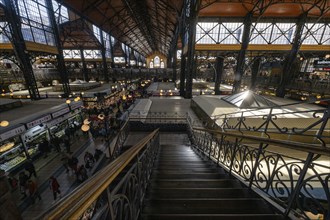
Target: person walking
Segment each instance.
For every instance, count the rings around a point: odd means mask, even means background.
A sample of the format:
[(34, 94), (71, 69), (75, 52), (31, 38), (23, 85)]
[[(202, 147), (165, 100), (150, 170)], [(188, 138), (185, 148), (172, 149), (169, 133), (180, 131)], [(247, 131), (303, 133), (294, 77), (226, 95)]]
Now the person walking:
[(29, 179), (30, 179), (33, 174), (36, 179), (37, 176), (34, 164), (33, 163), (29, 158), (26, 162), (25, 166), (25, 170), (29, 172), (28, 180)]
[(28, 180), (29, 178), (24, 171), (23, 171), (19, 173), (19, 182), (21, 194), (23, 195), (22, 199), (26, 198), (27, 196), (27, 194), (26, 193)]
[(73, 170), (76, 175), (78, 176), (78, 162), (79, 162), (77, 158), (72, 155), (71, 156), (68, 161), (68, 163), (69, 167)]
[(69, 164), (68, 166), (69, 156), (65, 153), (63, 153), (63, 155), (61, 159), (62, 162), (65, 169), (66, 169), (66, 173), (70, 172), (69, 171)]
[(50, 189), (51, 189), (53, 193), (54, 200), (55, 202), (57, 198), (57, 194), (59, 194), (61, 198), (61, 196), (60, 185), (57, 180), (54, 176), (51, 176), (49, 182)]
[(53, 146), (54, 146), (56, 151), (59, 152), (61, 152), (60, 142), (61, 142), (59, 138), (55, 135), (54, 135), (52, 140), (53, 144)]
[(29, 193), (30, 198), (32, 202), (33, 205), (35, 202), (36, 197), (38, 197), (40, 202), (41, 198), (41, 197), (37, 187), (36, 181), (35, 183), (33, 180), (29, 179), (27, 185), (27, 186)]
[(73, 153), (71, 151), (71, 147), (70, 140), (69, 136), (65, 135), (64, 138), (64, 143), (67, 153)]
[(77, 174), (78, 173), (77, 177), (78, 179), (81, 183), (88, 179), (87, 171), (84, 165), (82, 164), (83, 165), (79, 166), (78, 170)]

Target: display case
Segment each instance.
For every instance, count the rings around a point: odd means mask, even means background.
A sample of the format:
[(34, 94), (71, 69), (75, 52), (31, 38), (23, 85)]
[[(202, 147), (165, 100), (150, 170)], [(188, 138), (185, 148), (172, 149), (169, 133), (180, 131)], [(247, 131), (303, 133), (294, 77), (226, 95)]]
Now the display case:
[(30, 140), (26, 143), (27, 151), (30, 157), (33, 158), (37, 157), (38, 156), (40, 152), (39, 151), (39, 145), (43, 140), (44, 139), (48, 140), (48, 132), (49, 131), (45, 130), (44, 131), (40, 133), (32, 139)]
[(66, 120), (60, 123), (55, 126), (53, 126), (50, 128), (50, 132), (52, 136), (57, 136), (55, 137), (61, 138), (64, 134), (65, 136), (65, 130), (68, 126), (68, 122)]
[(4, 170), (5, 172), (9, 172), (13, 170), (20, 165), (27, 159), (25, 153), (23, 144), (20, 141), (19, 137), (17, 137), (7, 140), (5, 141), (7, 142), (0, 143), (0, 169)]

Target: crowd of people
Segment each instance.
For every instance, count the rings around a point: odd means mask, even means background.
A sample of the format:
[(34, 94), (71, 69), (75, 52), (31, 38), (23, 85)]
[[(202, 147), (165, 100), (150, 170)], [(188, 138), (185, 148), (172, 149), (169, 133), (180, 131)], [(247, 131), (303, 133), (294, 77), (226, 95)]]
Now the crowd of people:
[[(54, 151), (60, 154), (63, 168), (68, 175), (75, 175), (77, 183), (81, 183), (87, 180), (95, 165), (103, 153), (104, 152), (96, 148), (94, 153), (87, 151), (85, 152), (81, 161), (75, 156), (71, 150), (71, 146), (77, 136), (77, 131), (81, 132), (80, 127), (75, 125), (66, 128), (63, 136), (59, 137), (55, 135), (51, 135), (48, 139), (44, 137), (38, 145), (38, 149), (42, 158), (47, 158), (50, 152)], [(91, 122), (89, 131), (94, 139), (100, 137), (104, 140), (108, 139), (119, 130), (124, 122), (125, 114), (127, 115), (127, 109), (135, 102), (135, 91), (130, 91), (124, 96), (120, 93), (111, 101), (101, 100), (98, 105), (90, 108), (83, 108), (83, 118), (87, 118)], [(24, 164), (24, 169), (19, 172), (17, 179), (13, 176), (9, 174), (9, 182), (13, 190), (18, 188), (23, 200), (28, 198), (31, 204), (35, 204), (36, 199), (42, 200), (38, 184), (38, 175), (34, 165), (35, 162), (29, 159)], [(62, 196), (61, 183), (54, 174), (48, 180), (48, 184), (54, 200), (55, 201)], [(105, 117), (100, 117), (99, 115), (103, 115)]]

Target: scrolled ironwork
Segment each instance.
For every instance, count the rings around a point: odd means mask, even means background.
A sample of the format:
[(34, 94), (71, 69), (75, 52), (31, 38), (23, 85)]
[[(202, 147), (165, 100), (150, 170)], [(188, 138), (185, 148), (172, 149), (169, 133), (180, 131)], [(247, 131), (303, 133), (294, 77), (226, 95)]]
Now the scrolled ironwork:
[[(318, 215), (326, 219), (330, 219), (330, 166), (328, 162), (330, 154), (326, 149), (320, 150), (311, 148), (306, 159), (287, 155), (268, 150), (269, 146), (289, 146), (295, 144), (292, 142), (286, 142), (282, 144), (281, 141), (273, 141), (255, 137), (251, 138), (254, 142), (251, 144), (242, 144), (242, 140), (247, 140), (250, 138), (239, 138), (240, 134), (233, 134), (226, 132), (215, 131), (204, 129), (197, 129), (189, 128), (192, 139), (194, 143), (193, 146), (216, 163), (224, 168), (244, 183), (261, 194), (264, 198), (269, 198), (276, 207), (281, 207), (283, 211), (284, 216), (288, 215), (304, 219), (310, 219), (311, 214)], [(253, 144), (257, 139), (261, 141), (258, 148)], [(290, 148), (299, 149), (299, 143), (296, 144)], [(304, 152), (309, 151), (304, 148)], [(319, 153), (309, 153), (314, 151)], [(212, 141), (206, 141), (207, 138)]]
[[(322, 213), (325, 219), (330, 219), (330, 203), (326, 204), (326, 198), (329, 202), (330, 194), (330, 173), (320, 174), (316, 174), (305, 179), (303, 183), (300, 191), (299, 196), (296, 200), (296, 205), (297, 203), (298, 210), (305, 210), (312, 213), (312, 214), (317, 215), (318, 213)], [(317, 189), (320, 190), (320, 188), (314, 187), (311, 183), (315, 179), (320, 182), (322, 192), (317, 192)], [(297, 215), (301, 217), (308, 218), (305, 212), (301, 212), (297, 211)], [(321, 199), (316, 197), (318, 197), (321, 195), (325, 195)]]

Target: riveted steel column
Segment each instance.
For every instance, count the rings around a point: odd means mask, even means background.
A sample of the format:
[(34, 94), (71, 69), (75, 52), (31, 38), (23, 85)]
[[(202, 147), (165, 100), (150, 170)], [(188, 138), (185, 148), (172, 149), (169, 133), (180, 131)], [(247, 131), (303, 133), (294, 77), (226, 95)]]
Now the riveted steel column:
[(192, 81), (194, 70), (195, 72), (196, 65), (194, 65), (195, 59), (194, 61), (195, 51), (196, 31), (196, 29), (198, 14), (200, 6), (200, 1), (198, 0), (190, 0), (190, 9), (189, 20), (188, 39), (188, 43), (187, 62), (186, 83), (185, 98), (190, 99), (188, 98), (192, 98)]
[(286, 87), (291, 81), (291, 79), (294, 73), (292, 73), (292, 66), (295, 61), (296, 61), (299, 50), (302, 43), (302, 38), (301, 38), (306, 20), (306, 14), (304, 14), (301, 19), (299, 19), (297, 24), (296, 27), (295, 34), (293, 42), (292, 47), (288, 55), (286, 56), (283, 67), (283, 71), (281, 77), (280, 83), (276, 91), (276, 96), (279, 97), (284, 97), (286, 92)]
[(186, 76), (185, 78), (186, 74), (186, 55), (182, 54), (181, 57), (181, 63), (180, 80), (180, 96), (184, 97), (185, 93), (185, 82)]
[(172, 65), (173, 73), (173, 82), (175, 82), (177, 78), (177, 54), (176, 54), (177, 52), (176, 47), (173, 53)]
[(215, 82), (215, 87), (214, 92), (215, 90), (215, 95), (220, 95), (220, 87), (221, 81), (223, 70), (224, 63), (224, 59), (225, 58), (217, 56), (219, 57), (216, 58), (216, 65), (215, 69), (216, 73), (215, 72), (216, 77)]
[(244, 73), (245, 57), (247, 48), (249, 44), (250, 39), (250, 35), (252, 23), (252, 13), (249, 13), (245, 18), (244, 25), (241, 48), (238, 55), (237, 60), (237, 64), (235, 74), (233, 89), (233, 93), (237, 93), (240, 91), (241, 79)]
[(80, 48), (81, 58), (83, 69), (82, 67), (84, 81), (88, 82), (89, 80), (88, 71), (87, 73), (87, 68), (84, 55), (84, 52), (83, 48)]
[(100, 28), (99, 30), (100, 30), (101, 47), (102, 64), (102, 68), (105, 82), (107, 82), (108, 84), (109, 80), (108, 71), (106, 59), (106, 51), (105, 44), (103, 36), (103, 32)]
[(256, 57), (252, 65), (251, 82), (250, 86), (250, 90), (255, 90), (257, 81), (257, 76), (259, 72), (261, 61), (261, 57)]
[(23, 74), (25, 81), (31, 100), (36, 100), (40, 99), (40, 95), (38, 89), (33, 71), (31, 62), (29, 58), (29, 54), (26, 47), (24, 38), (21, 31), (21, 21), (19, 16), (18, 7), (15, 3), (18, 1), (8, 0), (4, 0), (6, 21), (8, 22), (11, 33), (11, 41), (17, 59), (20, 65), (19, 66)]
[(56, 48), (57, 46), (58, 54), (56, 55), (57, 63), (57, 68), (60, 74), (64, 95), (66, 97), (68, 97), (71, 91), (70, 90), (69, 82), (68, 77), (68, 73), (66, 68), (63, 54), (63, 50), (60, 39), (58, 27), (57, 22), (56, 24), (55, 14), (51, 0), (46, 0), (46, 4), (48, 9), (48, 14), (52, 28), (53, 28), (54, 37)]

